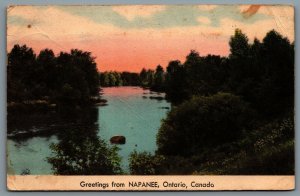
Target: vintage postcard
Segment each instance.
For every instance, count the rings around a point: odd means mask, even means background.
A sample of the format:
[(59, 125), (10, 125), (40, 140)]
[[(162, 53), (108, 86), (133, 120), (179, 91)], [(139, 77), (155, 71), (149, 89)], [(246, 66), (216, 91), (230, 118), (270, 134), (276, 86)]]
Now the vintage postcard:
[(210, 190), (293, 190), (295, 186), (294, 71), (294, 7), (290, 5), (115, 5), (13, 6), (7, 7), (7, 189), (13, 191), (66, 191), (70, 190), (105, 191), (187, 191)]

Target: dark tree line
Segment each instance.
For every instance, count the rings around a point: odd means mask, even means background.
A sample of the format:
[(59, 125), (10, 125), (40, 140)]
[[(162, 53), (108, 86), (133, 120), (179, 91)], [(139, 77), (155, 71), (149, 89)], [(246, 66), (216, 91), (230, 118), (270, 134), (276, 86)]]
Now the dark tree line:
[(138, 74), (137, 73), (125, 72), (107, 71), (105, 72), (100, 73), (100, 85), (103, 87), (124, 86), (140, 86), (140, 79)]
[[(250, 174), (294, 174), (294, 44), (274, 30), (267, 33), (263, 40), (256, 39), (250, 44), (247, 36), (237, 29), (229, 41), (230, 53), (228, 57), (222, 57), (214, 55), (201, 56), (197, 51), (191, 51), (183, 64), (177, 60), (169, 62), (164, 75), (164, 90), (166, 94), (166, 98), (170, 100), (173, 106), (167, 117), (163, 120), (157, 136), (158, 149), (154, 155), (143, 153), (132, 153), (130, 166), (131, 172), (135, 174)], [(159, 159), (158, 163), (152, 162)]]
[(283, 37), (274, 30), (270, 31), (261, 42), (256, 38), (252, 44), (249, 43), (247, 36), (237, 29), (229, 41), (230, 49), (230, 54), (228, 58), (218, 56), (210, 55), (202, 57), (196, 51), (192, 51), (186, 58), (186, 61), (182, 64), (178, 61), (171, 61), (167, 68), (165, 89), (168, 97), (172, 102), (179, 103), (191, 98), (196, 95), (203, 96), (207, 96), (215, 94), (218, 92), (228, 92), (242, 97), (242, 99), (250, 103), (253, 108), (259, 111), (264, 117), (281, 115), (293, 108), (294, 98), (294, 44), (291, 44), (288, 39)]
[(43, 49), (37, 56), (32, 49), (26, 46), (15, 45), (8, 54), (7, 79), (7, 98), (8, 102), (28, 102), (36, 100), (42, 100), (53, 103), (62, 104), (83, 104), (89, 102), (91, 96), (98, 96), (99, 80), (96, 64), (90, 52), (86, 52), (76, 49), (72, 49), (70, 53), (62, 52), (55, 56), (53, 51), (49, 49)]
[(160, 65), (156, 66), (156, 70), (148, 69), (143, 68), (140, 73), (124, 72), (108, 71), (100, 73), (100, 85), (103, 87), (124, 86), (139, 86), (147, 88), (149, 88), (154, 91), (164, 91), (165, 79), (165, 73), (163, 67)]

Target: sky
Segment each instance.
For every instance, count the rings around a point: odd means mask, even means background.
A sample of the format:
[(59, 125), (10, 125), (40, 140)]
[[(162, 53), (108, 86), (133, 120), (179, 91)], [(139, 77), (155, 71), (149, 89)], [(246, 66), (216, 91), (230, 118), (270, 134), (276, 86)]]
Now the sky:
[(159, 64), (165, 68), (170, 60), (179, 60), (183, 63), (190, 50), (197, 50), (201, 56), (211, 54), (225, 56), (229, 55), (229, 40), (236, 28), (241, 29), (248, 37), (251, 43), (255, 37), (261, 41), (268, 31), (274, 29), (291, 41), (294, 41), (294, 7), (278, 5), (273, 6), (261, 5), (146, 5), (137, 5), (117, 6), (12, 6), (7, 9), (7, 51), (9, 52), (15, 44), (26, 45), (33, 48), (37, 55), (41, 49), (50, 48), (57, 54), (61, 51), (68, 52), (72, 49), (78, 49), (91, 52), (95, 59), (99, 71), (122, 71), (139, 72), (143, 68), (154, 69)]

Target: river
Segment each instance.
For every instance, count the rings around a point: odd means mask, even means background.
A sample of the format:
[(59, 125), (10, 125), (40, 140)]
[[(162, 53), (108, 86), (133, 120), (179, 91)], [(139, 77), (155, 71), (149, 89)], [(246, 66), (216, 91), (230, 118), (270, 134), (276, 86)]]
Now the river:
[[(164, 94), (154, 92), (138, 87), (112, 87), (110, 88), (103, 88), (102, 94), (102, 98), (107, 100), (107, 105), (94, 107), (92, 110), (75, 114), (70, 113), (67, 118), (60, 118), (54, 113), (40, 114), (31, 113), (24, 115), (16, 115), (8, 118), (7, 162), (8, 174), (24, 174), (28, 173), (38, 175), (52, 174), (52, 165), (47, 161), (47, 157), (55, 156), (49, 147), (51, 143), (57, 143), (62, 141), (62, 135), (71, 135), (67, 139), (76, 142), (76, 135), (80, 135), (80, 131), (88, 131), (92, 130), (91, 134), (95, 132), (95, 136), (104, 140), (110, 146), (109, 139), (115, 135), (122, 135), (126, 137), (126, 143), (123, 145), (117, 145), (120, 149), (118, 153), (122, 159), (121, 164), (123, 170), (127, 173), (129, 172), (129, 163), (128, 159), (131, 152), (135, 150), (139, 152), (145, 151), (154, 153), (156, 149), (156, 135), (161, 123), (161, 120), (166, 117), (167, 112), (170, 108), (170, 104), (164, 98)], [(25, 132), (26, 137), (20, 135)]]

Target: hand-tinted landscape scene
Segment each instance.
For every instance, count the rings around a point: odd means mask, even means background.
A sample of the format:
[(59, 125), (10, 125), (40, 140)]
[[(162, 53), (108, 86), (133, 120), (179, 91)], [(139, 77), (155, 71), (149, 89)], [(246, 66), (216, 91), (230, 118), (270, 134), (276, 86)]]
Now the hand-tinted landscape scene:
[(294, 175), (294, 10), (293, 6), (275, 5), (116, 5), (112, 6), (10, 6), (7, 10), (7, 171), (10, 175), (145, 175)]

